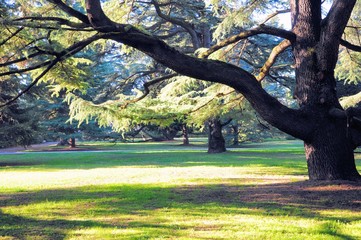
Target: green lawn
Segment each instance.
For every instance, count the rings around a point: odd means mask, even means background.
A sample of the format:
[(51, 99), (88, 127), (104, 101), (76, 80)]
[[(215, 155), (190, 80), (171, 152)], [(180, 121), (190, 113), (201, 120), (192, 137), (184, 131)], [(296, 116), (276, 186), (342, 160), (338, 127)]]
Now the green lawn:
[(301, 142), (296, 141), (245, 144), (240, 148), (234, 148), (223, 154), (207, 155), (201, 142), (190, 147), (180, 146), (179, 142), (162, 143), (94, 144), (90, 148), (108, 150), (105, 152), (70, 152), (13, 154), (0, 156), (0, 239), (278, 239), (361, 239), (361, 186), (347, 182), (328, 183), (324, 182), (315, 183), (307, 181), (307, 169)]

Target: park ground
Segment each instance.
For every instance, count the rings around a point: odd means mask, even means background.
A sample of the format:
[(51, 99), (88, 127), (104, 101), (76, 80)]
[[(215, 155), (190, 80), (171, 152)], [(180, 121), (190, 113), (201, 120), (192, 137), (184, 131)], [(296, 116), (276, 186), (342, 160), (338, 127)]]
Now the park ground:
[[(54, 146), (50, 144), (33, 146), (26, 150), (22, 149), (2, 150), (0, 157), (0, 239), (278, 239), (329, 239), (352, 240), (361, 239), (361, 184), (346, 181), (330, 182), (315, 182), (307, 180), (307, 170), (301, 141), (276, 141), (254, 144), (244, 144), (238, 148), (231, 148), (226, 153), (209, 155), (203, 143), (194, 141), (192, 146), (181, 146), (179, 141), (160, 143), (85, 143), (74, 150)], [(361, 155), (356, 154), (358, 169), (361, 170)]]

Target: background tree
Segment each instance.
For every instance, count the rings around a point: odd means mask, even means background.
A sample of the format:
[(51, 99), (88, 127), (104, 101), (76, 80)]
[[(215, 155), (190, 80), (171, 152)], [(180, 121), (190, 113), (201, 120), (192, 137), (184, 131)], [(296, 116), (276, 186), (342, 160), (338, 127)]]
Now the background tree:
[[(43, 129), (41, 128), (39, 123), (42, 117), (39, 113), (39, 108), (37, 105), (38, 101), (36, 97), (35, 90), (33, 94), (19, 99), (7, 108), (0, 109), (0, 148), (15, 146), (19, 145), (25, 147), (25, 148), (31, 144), (41, 142), (43, 133)], [(0, 103), (4, 103), (10, 100), (17, 95), (18, 92), (21, 88), (22, 84), (20, 84), (16, 78), (8, 81), (0, 82)]]

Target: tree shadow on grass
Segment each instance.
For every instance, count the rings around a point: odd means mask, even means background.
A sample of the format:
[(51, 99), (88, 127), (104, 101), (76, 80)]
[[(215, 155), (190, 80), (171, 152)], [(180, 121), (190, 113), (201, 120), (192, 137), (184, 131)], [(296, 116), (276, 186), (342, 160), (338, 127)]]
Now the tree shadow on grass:
[(0, 218), (1, 222), (0, 231), (0, 237), (12, 237), (16, 239), (53, 239), (51, 240), (64, 239), (67, 235), (68, 230), (74, 230), (78, 229), (96, 227), (107, 228), (111, 225), (93, 221), (63, 220), (64, 219), (51, 220), (40, 220), (33, 218), (22, 217), (3, 213), (0, 209)]
[(21, 166), (19, 167), (28, 166), (32, 166), (39, 165), (39, 163), (35, 162), (0, 162), (0, 167), (16, 167)]
[[(36, 215), (29, 217), (11, 215), (0, 211), (0, 220), (3, 224), (0, 228), (0, 236), (9, 236), (21, 239), (35, 237), (40, 235), (48, 239), (64, 239), (68, 231), (93, 227), (104, 228), (120, 228), (129, 227), (135, 229), (141, 229), (148, 228), (148, 235), (155, 236), (159, 233), (166, 234), (177, 234), (177, 228), (190, 228), (195, 227), (188, 224), (176, 226), (167, 223), (168, 218), (158, 213), (172, 213), (192, 215), (195, 219), (210, 215), (227, 214), (232, 216), (251, 215), (258, 217), (294, 217), (298, 219), (316, 219), (320, 225), (318, 229), (318, 234), (352, 240), (357, 237), (340, 233), (331, 222), (350, 223), (354, 221), (361, 221), (361, 185), (356, 183), (344, 181), (334, 182), (316, 182), (308, 181), (288, 183), (261, 184), (255, 185), (242, 185), (242, 179), (229, 179), (229, 184), (185, 185), (177, 187), (161, 187), (154, 185), (127, 185), (93, 186), (79, 188), (47, 190), (10, 194), (0, 194), (0, 207), (23, 207), (33, 204), (49, 202), (61, 204), (65, 201), (78, 203), (82, 208), (74, 212), (71, 207), (63, 211), (68, 211), (66, 216), (58, 215), (56, 220), (39, 220)], [(354, 213), (350, 215), (320, 214), (325, 210), (347, 210)], [(79, 214), (89, 219), (99, 219), (94, 221), (69, 220), (66, 218), (74, 219)], [(118, 220), (123, 216), (130, 218), (126, 222)], [(114, 219), (109, 222), (98, 218), (104, 216), (108, 219)], [(50, 208), (43, 211), (52, 211)]]
[[(250, 185), (242, 187), (235, 185), (214, 185), (210, 187), (205, 186), (201, 187), (187, 186), (173, 190), (179, 196), (181, 196), (181, 203), (189, 203), (192, 205), (200, 205), (216, 203), (221, 206), (230, 206), (234, 209), (238, 207), (243, 210), (234, 210), (240, 214), (255, 215), (267, 217), (273, 216), (278, 217), (296, 217), (302, 219), (312, 219), (323, 223), (317, 227), (317, 234), (345, 240), (355, 240), (360, 238), (348, 234), (342, 233), (336, 223), (342, 223), (346, 224), (361, 221), (361, 184), (347, 181), (336, 181), (332, 182), (320, 181), (302, 181), (302, 182), (256, 185)], [(346, 210), (353, 213), (351, 216), (334, 214), (322, 214), (321, 211), (329, 211)]]
[(341, 209), (355, 211), (361, 211), (361, 183), (346, 181), (335, 181), (331, 182), (325, 181), (299, 181), (301, 182), (268, 184), (248, 185), (239, 186), (237, 185), (213, 185), (212, 187), (204, 186), (187, 186), (174, 189), (175, 192), (182, 197), (184, 201), (188, 201), (200, 204), (210, 202), (217, 202), (225, 204), (235, 204), (250, 203), (263, 206), (268, 205), (275, 205), (287, 207), (291, 207), (304, 208), (311, 211), (315, 209), (325, 210), (326, 209)]

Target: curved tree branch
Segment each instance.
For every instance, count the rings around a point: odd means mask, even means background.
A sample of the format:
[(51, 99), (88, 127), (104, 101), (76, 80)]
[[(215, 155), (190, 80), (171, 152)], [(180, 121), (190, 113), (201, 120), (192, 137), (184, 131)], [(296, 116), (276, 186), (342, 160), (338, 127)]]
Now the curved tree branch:
[[(94, 28), (100, 32), (106, 32), (115, 31), (118, 29), (115, 27), (120, 27), (120, 26), (124, 27), (127, 25), (118, 25), (114, 22), (109, 19), (105, 14), (101, 6), (100, 1), (96, 0), (88, 0), (90, 1), (85, 0), (86, 4), (87, 16), (90, 23)], [(123, 27), (122, 31), (126, 30)]]
[[(60, 52), (51, 52), (47, 51), (42, 53), (46, 54), (50, 54), (61, 60), (65, 59), (73, 55), (81, 50), (86, 46), (92, 42), (102, 38), (104, 37), (104, 34), (97, 34), (95, 35), (82, 41), (76, 43), (66, 49), (65, 49)], [(53, 60), (49, 60), (23, 69), (18, 69), (6, 72), (0, 73), (0, 76), (5, 76), (14, 74), (27, 72), (44, 67), (45, 66), (51, 65), (53, 61), (55, 61), (55, 59)], [(12, 62), (14, 63), (20, 61), (20, 59), (15, 61)], [(37, 54), (35, 55), (41, 55), (39, 54), (41, 53)]]
[(134, 103), (140, 101), (146, 97), (150, 92), (150, 91), (149, 87), (153, 85), (161, 82), (176, 76), (178, 75), (177, 73), (173, 73), (171, 74), (170, 74), (156, 78), (144, 83), (143, 88), (144, 86), (144, 93), (140, 96), (134, 99), (128, 101), (124, 104), (119, 107), (123, 109), (126, 108), (129, 104)]
[(81, 22), (82, 23), (73, 22), (63, 18), (57, 17), (38, 17), (32, 16), (30, 17), (26, 17), (14, 19), (13, 21), (16, 22), (27, 20), (36, 21), (41, 21), (39, 22), (46, 21), (52, 21), (57, 23), (61, 25), (65, 25), (71, 27), (78, 28), (82, 28), (89, 27), (89, 24)]
[(260, 24), (260, 25), (264, 24), (274, 17), (280, 14), (292, 12), (291, 11), (290, 9), (285, 9), (283, 10), (279, 10), (267, 16)]
[(29, 46), (34, 45), (39, 41), (46, 40), (50, 41), (49, 40), (49, 37), (43, 37), (39, 38), (29, 42), (24, 46), (22, 48), (18, 48), (17, 51), (18, 53), (24, 50), (28, 47), (31, 47), (27, 49), (30, 50), (35, 50), (37, 51), (26, 56), (17, 58), (18, 59), (11, 60), (9, 60), (18, 54), (14, 53), (13, 52), (12, 56), (6, 56), (7, 60), (2, 63), (0, 63), (0, 67), (10, 66), (10, 65), (22, 62), (27, 61), (37, 56), (44, 55), (51, 55), (56, 56), (58, 53), (54, 51), (48, 50), (43, 50), (36, 46), (32, 47)]
[[(101, 8), (99, 0), (86, 0), (88, 15), (92, 19), (91, 21), (95, 28), (100, 28), (101, 31), (109, 31), (109, 35), (103, 37), (122, 43), (140, 50), (160, 63), (183, 75), (189, 76), (194, 78), (227, 85), (235, 89), (244, 95), (258, 113), (267, 121), (274, 126), (285, 132), (296, 137), (304, 140), (309, 138), (313, 130), (313, 125), (301, 111), (289, 108), (283, 105), (275, 98), (268, 94), (254, 76), (245, 70), (236, 66), (216, 60), (201, 59), (183, 54), (157, 38), (141, 31), (131, 25), (117, 24), (109, 20), (104, 14)], [(260, 29), (254, 30), (258, 33), (272, 33), (276, 32), (282, 35), (292, 39), (295, 35), (289, 31), (271, 30), (267, 27), (261, 26)]]
[(341, 39), (340, 42), (341, 45), (353, 51), (360, 52), (361, 52), (361, 46), (355, 45), (345, 40)]
[(80, 31), (94, 31), (94, 29), (87, 29), (85, 25), (80, 23), (75, 27), (71, 27), (65, 28), (67, 27), (62, 27), (62, 25), (57, 22), (55, 22), (52, 24), (39, 22), (37, 23), (33, 22), (6, 20), (8, 19), (4, 20), (0, 20), (0, 24), (5, 25), (12, 26), (16, 26), (25, 28), (25, 27), (37, 29), (55, 30), (59, 30)]
[(31, 54), (26, 57), (19, 58), (11, 61), (7, 61), (3, 63), (0, 63), (0, 67), (4, 67), (7, 66), (21, 62), (26, 61), (30, 59), (43, 54), (46, 54), (41, 52), (38, 52)]
[(185, 29), (190, 35), (193, 43), (193, 47), (194, 49), (198, 49), (200, 46), (201, 48), (201, 44), (198, 37), (196, 32), (192, 26), (186, 22), (179, 19), (174, 18), (169, 16), (165, 14), (161, 11), (159, 3), (155, 0), (152, 0), (152, 2), (154, 6), (159, 17), (160, 17), (165, 20), (181, 27)]
[(240, 40), (245, 39), (249, 37), (261, 34), (268, 34), (280, 37), (287, 39), (291, 42), (293, 42), (295, 38), (295, 36), (292, 32), (285, 30), (267, 26), (263, 25), (259, 26), (249, 30), (246, 30), (236, 35), (234, 35), (226, 39), (215, 45), (214, 45), (206, 51), (200, 54), (199, 57), (202, 58), (206, 58), (213, 53), (218, 50), (226, 46), (236, 42)]
[(90, 23), (88, 17), (82, 13), (72, 8), (67, 5), (61, 0), (47, 0), (50, 2), (54, 4), (62, 10), (71, 16), (75, 17), (76, 18), (82, 22), (86, 24), (88, 24)]
[(256, 77), (257, 80), (260, 81), (264, 79), (267, 75), (269, 72), (271, 67), (272, 67), (280, 53), (281, 53), (289, 47), (291, 46), (291, 43), (288, 39), (282, 41), (282, 42), (272, 49), (272, 51), (269, 57), (263, 66), (260, 70), (260, 72)]
[(356, 2), (356, 0), (350, 0), (346, 1), (340, 0), (334, 0), (329, 12), (324, 20), (322, 21), (326, 28), (329, 34), (336, 37), (337, 40), (341, 38), (350, 16)]

